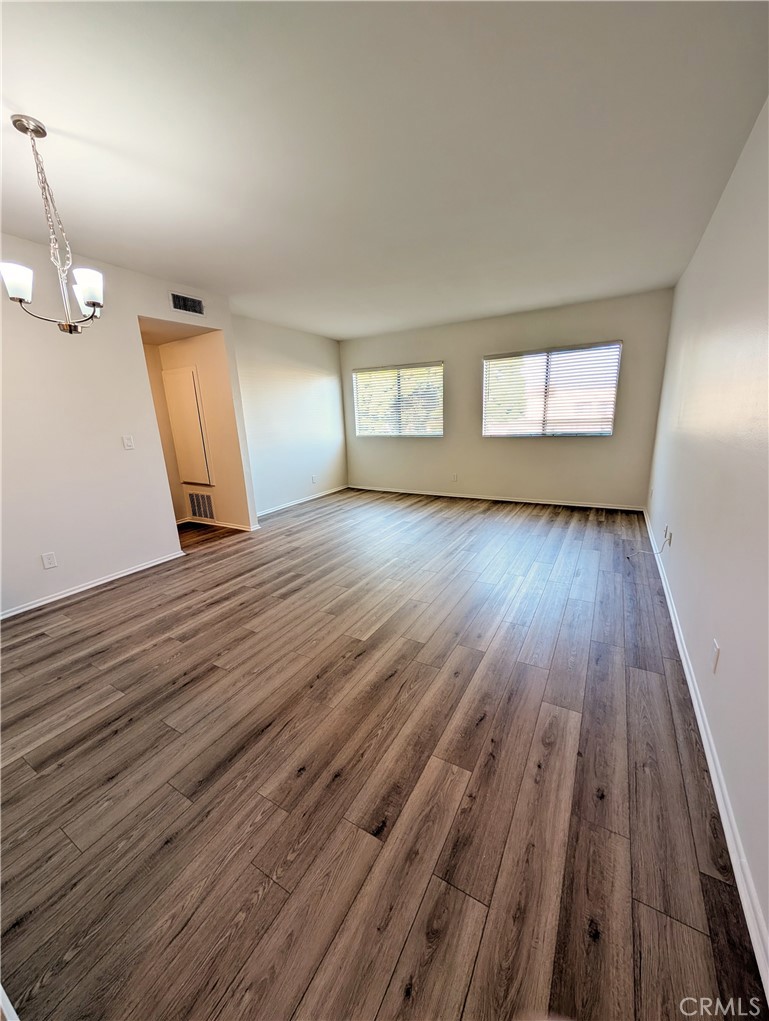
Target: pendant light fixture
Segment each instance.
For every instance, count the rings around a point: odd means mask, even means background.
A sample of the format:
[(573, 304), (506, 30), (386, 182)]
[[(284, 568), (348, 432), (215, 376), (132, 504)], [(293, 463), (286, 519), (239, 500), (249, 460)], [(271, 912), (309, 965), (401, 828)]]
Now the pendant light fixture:
[(74, 282), (72, 289), (83, 317), (73, 320), (68, 289), (73, 256), (35, 140), (47, 136), (46, 127), (37, 119), (24, 115), (16, 114), (11, 117), (12, 124), (30, 140), (49, 233), (50, 257), (57, 271), (64, 310), (64, 319), (49, 318), (32, 312), (28, 306), (32, 300), (33, 270), (14, 263), (0, 262), (0, 271), (10, 299), (19, 304), (23, 311), (37, 319), (57, 324), (60, 331), (70, 334), (81, 333), (84, 325), (89, 325), (100, 316), (103, 305), (103, 278), (101, 273), (93, 269), (77, 268), (73, 270)]

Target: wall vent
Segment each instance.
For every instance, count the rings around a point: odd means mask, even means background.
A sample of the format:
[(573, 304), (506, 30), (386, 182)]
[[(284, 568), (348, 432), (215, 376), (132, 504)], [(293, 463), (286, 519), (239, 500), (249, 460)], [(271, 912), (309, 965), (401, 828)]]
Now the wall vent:
[(199, 298), (172, 292), (170, 293), (171, 303), (171, 307), (175, 310), (187, 313), (201, 316), (205, 314), (203, 300)]
[(211, 495), (206, 493), (188, 492), (191, 513), (193, 517), (213, 520), (215, 518)]

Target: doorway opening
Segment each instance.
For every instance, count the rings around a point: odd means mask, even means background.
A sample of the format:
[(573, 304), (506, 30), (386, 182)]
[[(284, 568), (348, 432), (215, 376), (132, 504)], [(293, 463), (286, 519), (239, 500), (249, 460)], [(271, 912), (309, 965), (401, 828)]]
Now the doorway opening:
[(248, 503), (227, 353), (223, 333), (216, 329), (140, 316), (139, 326), (169, 487), (182, 548), (187, 552), (198, 550), (239, 530), (251, 530)]

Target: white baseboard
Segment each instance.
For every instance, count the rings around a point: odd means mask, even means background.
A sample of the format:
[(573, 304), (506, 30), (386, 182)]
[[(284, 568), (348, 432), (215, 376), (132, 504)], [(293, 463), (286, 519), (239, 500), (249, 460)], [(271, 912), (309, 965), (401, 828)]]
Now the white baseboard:
[(644, 508), (640, 506), (621, 505), (602, 502), (598, 504), (594, 502), (567, 501), (503, 496), (419, 490), (415, 489), (398, 489), (390, 487), (378, 487), (349, 483), (346, 488), (385, 493), (394, 493), (406, 495), (419, 495), (503, 502), (520, 503), (538, 505), (563, 506), (610, 509), (642, 512)]
[(0, 615), (1, 620), (47, 604), (96, 587), (106, 583), (147, 569), (184, 556), (186, 556), (182, 550), (132, 567), (70, 588), (42, 598), (3, 611)]
[[(764, 987), (769, 996), (769, 932), (740, 836), (717, 751), (688, 651), (661, 555), (655, 553), (674, 632), (705, 752), (738, 889), (758, 966)], [(644, 508), (644, 515), (653, 550), (657, 546), (648, 513)]]
[[(350, 488), (347, 484), (313, 494), (309, 496), (271, 507), (267, 509), (257, 511), (259, 516), (263, 516), (285, 509), (317, 499), (323, 496), (328, 495)], [(353, 487), (357, 489), (362, 487)]]
[(19, 1021), (18, 1016), (2, 986), (0, 984), (0, 1006), (2, 1007), (3, 1017), (9, 1021)]

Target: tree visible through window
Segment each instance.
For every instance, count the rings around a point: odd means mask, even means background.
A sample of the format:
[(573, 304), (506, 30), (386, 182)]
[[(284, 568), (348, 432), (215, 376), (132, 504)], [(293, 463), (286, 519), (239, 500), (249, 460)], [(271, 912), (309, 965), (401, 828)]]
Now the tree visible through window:
[(618, 342), (573, 349), (559, 349), (506, 356), (491, 356), (484, 359), (483, 436), (558, 436), (573, 435), (604, 436), (612, 434), (614, 419), (622, 342)]
[(425, 365), (401, 366), (355, 370), (353, 374), (356, 432), (357, 436), (443, 436), (443, 363)]

